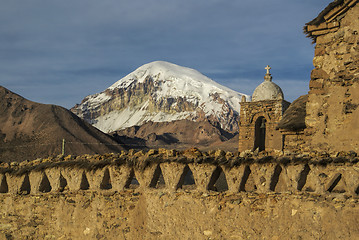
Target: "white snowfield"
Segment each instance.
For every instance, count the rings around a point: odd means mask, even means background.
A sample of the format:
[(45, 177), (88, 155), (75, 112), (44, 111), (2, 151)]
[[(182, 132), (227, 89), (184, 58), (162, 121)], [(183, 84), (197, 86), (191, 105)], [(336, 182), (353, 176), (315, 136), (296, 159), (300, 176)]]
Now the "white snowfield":
[[(148, 75), (152, 78), (156, 87), (158, 87), (158, 91), (150, 93), (156, 102), (166, 97), (175, 99), (180, 97), (200, 108), (207, 116), (213, 115), (222, 118), (227, 115), (229, 107), (237, 114), (239, 114), (241, 97), (244, 96), (250, 101), (249, 96), (235, 91), (221, 85), (193, 69), (162, 61), (155, 61), (142, 66), (118, 81), (108, 88), (109, 91), (118, 88), (128, 89), (137, 83), (143, 83)], [(163, 112), (151, 112), (147, 111), (148, 101), (135, 106), (136, 107), (115, 110), (97, 118), (88, 120), (95, 126), (105, 132), (109, 132), (124, 128), (142, 124), (147, 121), (160, 122), (166, 122), (170, 121), (195, 118), (197, 112), (180, 112), (172, 114)], [(88, 96), (85, 101), (79, 107), (82, 112), (96, 109), (102, 104), (112, 100), (112, 96), (105, 92)], [(215, 94), (220, 97), (227, 105), (222, 103), (213, 96)], [(79, 114), (81, 118), (84, 114)]]

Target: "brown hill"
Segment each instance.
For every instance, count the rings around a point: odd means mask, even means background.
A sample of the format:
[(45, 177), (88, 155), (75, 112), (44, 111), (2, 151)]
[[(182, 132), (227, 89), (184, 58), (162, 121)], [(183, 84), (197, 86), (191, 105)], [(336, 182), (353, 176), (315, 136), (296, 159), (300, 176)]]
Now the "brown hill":
[(72, 154), (72, 155), (116, 152), (122, 149), (114, 139), (100, 131), (84, 121), (68, 110), (59, 106), (36, 103), (28, 100), (0, 86), (0, 161), (6, 162), (13, 161), (22, 161), (28, 159), (32, 160), (40, 157), (44, 157), (61, 154), (62, 150), (62, 139), (66, 140), (65, 149), (65, 154)]
[(202, 150), (221, 149), (231, 151), (237, 151), (238, 145), (238, 136), (227, 132), (218, 127), (213, 126), (209, 121), (203, 121), (195, 122), (188, 120), (176, 120), (178, 121), (166, 122), (147, 122), (140, 126), (135, 126), (131, 127), (111, 133), (111, 135), (120, 141), (127, 143), (129, 148), (164, 148), (181, 150), (196, 147)]

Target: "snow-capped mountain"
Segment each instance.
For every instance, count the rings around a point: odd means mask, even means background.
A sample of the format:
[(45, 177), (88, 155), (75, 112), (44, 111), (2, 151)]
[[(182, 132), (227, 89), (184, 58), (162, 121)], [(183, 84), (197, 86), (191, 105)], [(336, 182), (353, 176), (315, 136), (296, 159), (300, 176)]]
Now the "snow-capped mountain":
[(142, 124), (149, 121), (156, 122), (165, 122), (186, 119), (194, 121), (207, 120), (214, 124), (218, 124), (224, 129), (228, 131), (237, 131), (239, 109), (242, 95), (249, 99), (248, 96), (232, 90), (217, 83), (195, 70), (170, 63), (162, 61), (157, 61), (143, 65), (102, 92), (88, 96), (79, 104), (70, 109), (76, 114), (106, 133), (133, 126)]

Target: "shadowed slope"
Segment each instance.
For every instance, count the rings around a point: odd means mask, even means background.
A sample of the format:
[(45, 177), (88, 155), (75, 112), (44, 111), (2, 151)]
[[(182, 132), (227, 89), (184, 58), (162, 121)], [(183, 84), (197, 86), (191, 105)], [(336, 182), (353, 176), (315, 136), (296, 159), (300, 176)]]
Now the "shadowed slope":
[(122, 150), (113, 139), (79, 118), (68, 110), (59, 106), (36, 103), (28, 100), (16, 94), (1, 86), (0, 88), (0, 161), (19, 161), (61, 154), (61, 149), (62, 139), (66, 140), (66, 154), (81, 154), (90, 153), (88, 154), (114, 152)]
[(216, 149), (220, 148), (231, 151), (235, 151), (238, 146), (238, 138), (234, 138), (235, 134), (230, 133), (220, 128), (220, 126), (215, 127), (208, 121), (199, 121), (195, 122), (188, 120), (176, 120), (178, 121), (166, 122), (147, 122), (140, 126), (135, 126), (114, 132), (110, 133), (113, 136), (120, 141), (125, 141), (132, 148), (158, 148), (185, 149), (196, 147), (203, 150)]

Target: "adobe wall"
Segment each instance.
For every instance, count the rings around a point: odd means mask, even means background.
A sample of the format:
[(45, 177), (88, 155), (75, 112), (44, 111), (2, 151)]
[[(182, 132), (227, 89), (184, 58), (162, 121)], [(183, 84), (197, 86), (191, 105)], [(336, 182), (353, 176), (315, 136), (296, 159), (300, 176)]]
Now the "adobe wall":
[(306, 150), (305, 147), (305, 146), (307, 142), (307, 137), (305, 136), (303, 131), (286, 131), (282, 130), (281, 132), (283, 137), (283, 150), (287, 152), (297, 153), (298, 154), (302, 153)]
[[(354, 239), (359, 237), (358, 225), (359, 221), (359, 178), (358, 157), (353, 153), (340, 153), (337, 157), (321, 156), (282, 156), (274, 157), (263, 155), (241, 157), (221, 151), (206, 153), (193, 149), (182, 154), (174, 151), (156, 150), (118, 155), (69, 157), (65, 158), (38, 160), (24, 164), (1, 164), (0, 195), (0, 239), (23, 239), (27, 236), (32, 239), (179, 239), (219, 239)], [(191, 171), (195, 184), (184, 181)], [(135, 176), (139, 185), (132, 180)]]
[(324, 30), (320, 31), (319, 27), (308, 26), (308, 32), (313, 28), (319, 28), (314, 34), (319, 34), (316, 38), (315, 55), (313, 62), (315, 68), (311, 74), (309, 98), (307, 105), (307, 115), (306, 120), (307, 130), (306, 134), (310, 136), (310, 141), (308, 141), (308, 149), (322, 150), (327, 151), (340, 151), (359, 150), (359, 132), (358, 128), (359, 124), (359, 66), (359, 4), (357, 4), (346, 12), (344, 16), (338, 16), (336, 21), (326, 24), (327, 23), (320, 24), (327, 26)]
[(271, 100), (267, 101), (247, 102), (241, 102), (240, 116), (239, 131), (239, 147), (238, 151), (240, 152), (248, 150), (254, 150), (255, 132), (255, 126), (256, 120), (260, 117), (264, 117), (266, 120), (266, 140), (265, 138), (266, 149), (271, 150), (275, 149), (278, 150), (282, 150), (282, 134), (276, 129), (278, 124), (282, 117), (284, 111), (288, 108), (289, 104), (288, 102), (281, 100)]

